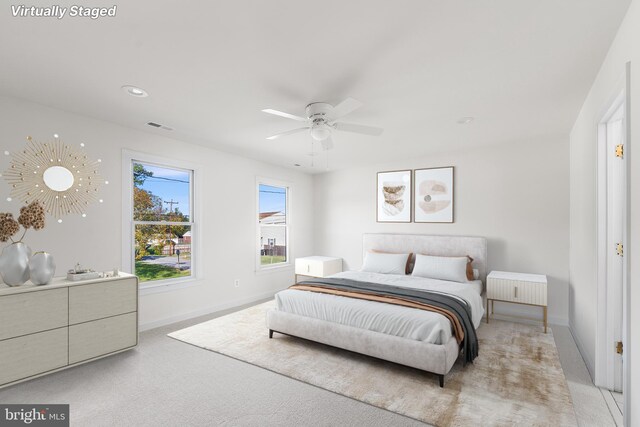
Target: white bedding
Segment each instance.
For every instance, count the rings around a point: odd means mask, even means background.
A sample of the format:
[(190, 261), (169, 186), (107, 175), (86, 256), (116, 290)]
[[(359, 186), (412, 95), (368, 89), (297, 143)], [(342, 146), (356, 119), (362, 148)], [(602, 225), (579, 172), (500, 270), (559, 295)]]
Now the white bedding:
[[(275, 294), (278, 309), (286, 312), (387, 334), (434, 344), (442, 344), (448, 342), (452, 335), (452, 328), (448, 319), (440, 314), (423, 310), (383, 303), (333, 295), (288, 289)], [(401, 275), (382, 274), (357, 271), (346, 271), (330, 277), (335, 277), (417, 289), (424, 289), (451, 294), (466, 301), (472, 309), (472, 319), (475, 327), (479, 327), (484, 311), (482, 297), (482, 284), (480, 280), (464, 283), (460, 283)]]

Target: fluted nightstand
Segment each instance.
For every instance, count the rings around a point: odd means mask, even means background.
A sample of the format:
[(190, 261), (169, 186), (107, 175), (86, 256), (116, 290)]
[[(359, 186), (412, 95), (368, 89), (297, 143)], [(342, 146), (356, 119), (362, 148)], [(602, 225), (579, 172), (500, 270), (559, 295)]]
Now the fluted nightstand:
[(539, 306), (543, 308), (543, 321), (545, 334), (547, 331), (547, 279), (546, 275), (520, 273), (497, 271), (492, 271), (487, 277), (487, 316), (486, 320), (489, 324), (489, 318), (493, 311), (494, 301), (498, 301), (535, 306)]

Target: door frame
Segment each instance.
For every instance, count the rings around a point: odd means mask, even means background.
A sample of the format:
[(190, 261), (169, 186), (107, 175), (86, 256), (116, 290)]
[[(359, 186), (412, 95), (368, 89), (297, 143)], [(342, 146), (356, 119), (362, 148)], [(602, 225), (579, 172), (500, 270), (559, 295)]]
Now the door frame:
[(615, 373), (610, 364), (609, 359), (614, 349), (613, 326), (608, 323), (608, 314), (612, 308), (608, 306), (606, 281), (607, 277), (607, 251), (613, 249), (608, 247), (607, 236), (607, 124), (610, 119), (622, 105), (624, 109), (624, 120), (623, 124), (624, 146), (625, 185), (624, 229), (622, 242), (624, 246), (622, 289), (623, 312), (622, 327), (622, 340), (624, 344), (624, 358), (622, 378), (622, 388), (625, 395), (625, 401), (628, 396), (629, 372), (628, 366), (629, 356), (629, 318), (628, 314), (629, 306), (628, 298), (629, 292), (629, 260), (630, 241), (629, 237), (630, 207), (629, 164), (630, 131), (629, 108), (630, 93), (629, 88), (630, 64), (627, 63), (624, 77), (620, 81), (605, 107), (598, 122), (596, 151), (597, 167), (596, 197), (597, 203), (597, 227), (596, 231), (597, 239), (597, 302), (596, 343), (594, 382), (596, 386), (613, 390), (615, 382)]
[(623, 365), (623, 396), (624, 402), (623, 409), (623, 424), (628, 427), (631, 422), (631, 413), (633, 409), (631, 405), (630, 386), (631, 382), (630, 361), (632, 360), (631, 353), (630, 336), (631, 338), (630, 328), (631, 324), (629, 315), (631, 307), (629, 295), (631, 287), (631, 269), (629, 259), (632, 247), (630, 236), (631, 224), (631, 187), (630, 182), (631, 137), (631, 62), (626, 62), (625, 67), (624, 87), (625, 95), (625, 131), (626, 184), (626, 197), (627, 203), (625, 215), (626, 215), (625, 256), (623, 290), (623, 341), (625, 346), (624, 353), (627, 363)]

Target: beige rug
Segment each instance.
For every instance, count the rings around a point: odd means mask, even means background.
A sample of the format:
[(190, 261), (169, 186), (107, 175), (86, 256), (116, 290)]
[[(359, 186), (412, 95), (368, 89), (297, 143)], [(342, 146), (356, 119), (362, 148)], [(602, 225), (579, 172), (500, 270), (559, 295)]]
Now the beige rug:
[(275, 334), (273, 339), (269, 340), (265, 320), (265, 312), (275, 305), (272, 301), (169, 334), (172, 338), (235, 358), (354, 399), (437, 426), (515, 425), (564, 426), (577, 425), (572, 403), (551, 332), (545, 335), (539, 327), (495, 320), (479, 327), (480, 354), (473, 364), (463, 368), (460, 359), (445, 379), (445, 388), (440, 388), (435, 375), (301, 339)]

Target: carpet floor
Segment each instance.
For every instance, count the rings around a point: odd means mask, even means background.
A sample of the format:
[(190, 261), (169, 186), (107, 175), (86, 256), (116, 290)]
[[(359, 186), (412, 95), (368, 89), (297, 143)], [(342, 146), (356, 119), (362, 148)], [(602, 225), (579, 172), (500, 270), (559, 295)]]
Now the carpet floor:
[(479, 327), (480, 355), (473, 364), (463, 368), (460, 360), (447, 376), (445, 389), (439, 387), (435, 375), (300, 339), (277, 334), (269, 341), (265, 324), (265, 313), (274, 303), (268, 302), (169, 334), (172, 338), (235, 358), (380, 408), (438, 426), (495, 425), (577, 425), (570, 393), (560, 362), (552, 333), (544, 334), (539, 327), (496, 320)]

